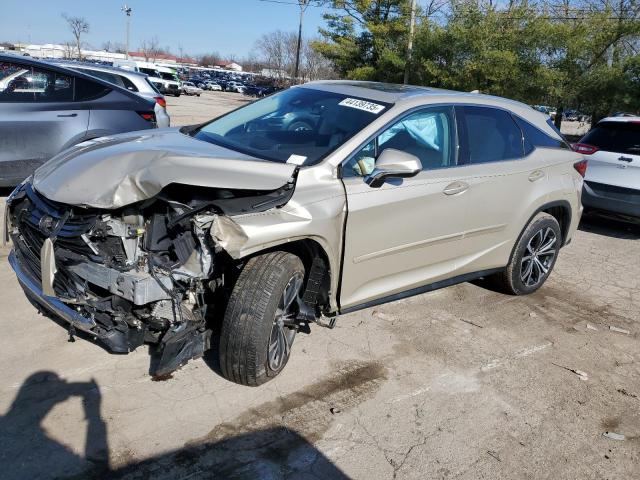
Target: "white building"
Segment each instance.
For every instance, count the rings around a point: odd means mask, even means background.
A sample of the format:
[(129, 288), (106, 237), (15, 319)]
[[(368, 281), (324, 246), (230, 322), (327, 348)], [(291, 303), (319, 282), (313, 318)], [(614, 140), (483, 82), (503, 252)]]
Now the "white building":
[[(17, 51), (28, 54), (33, 57), (40, 58), (57, 58), (61, 59), (68, 58), (72, 58), (77, 56), (77, 49), (73, 45), (51, 44), (16, 44)], [(126, 55), (123, 53), (108, 52), (103, 50), (95, 50), (81, 49), (83, 58), (94, 60), (110, 61), (126, 59)]]

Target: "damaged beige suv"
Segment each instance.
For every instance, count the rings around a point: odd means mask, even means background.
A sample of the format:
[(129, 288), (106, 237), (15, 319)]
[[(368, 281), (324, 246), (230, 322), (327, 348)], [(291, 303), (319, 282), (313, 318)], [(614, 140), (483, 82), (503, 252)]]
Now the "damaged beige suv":
[(228, 379), (244, 385), (258, 385), (277, 375), (288, 362), (294, 337), (314, 324), (332, 327), (338, 315), (480, 277), (494, 277), (509, 294), (529, 294), (540, 287), (551, 272), (561, 247), (570, 241), (581, 215), (580, 196), (586, 164), (580, 155), (572, 151), (544, 115), (523, 104), (495, 97), (416, 87), (360, 82), (314, 82), (267, 97), (200, 126), (131, 133), (84, 142), (54, 157), (13, 192), (8, 200), (7, 232), (15, 245), (9, 259), (28, 298), (43, 312), (66, 323), (71, 336), (81, 330), (113, 352), (126, 353), (145, 343), (153, 345), (155, 375), (167, 374), (217, 343), (221, 370)]

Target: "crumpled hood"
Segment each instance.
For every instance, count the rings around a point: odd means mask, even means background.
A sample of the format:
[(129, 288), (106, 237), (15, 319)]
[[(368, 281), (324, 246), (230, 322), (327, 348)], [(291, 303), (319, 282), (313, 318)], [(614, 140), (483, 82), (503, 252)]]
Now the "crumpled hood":
[(67, 204), (109, 209), (114, 209), (155, 196), (166, 186), (173, 183), (216, 188), (259, 190), (274, 190), (286, 184), (294, 174), (295, 165), (265, 161), (193, 138), (180, 132), (175, 128), (136, 132), (106, 137), (82, 143), (59, 154), (36, 170), (32, 185), (42, 194), (51, 200)]

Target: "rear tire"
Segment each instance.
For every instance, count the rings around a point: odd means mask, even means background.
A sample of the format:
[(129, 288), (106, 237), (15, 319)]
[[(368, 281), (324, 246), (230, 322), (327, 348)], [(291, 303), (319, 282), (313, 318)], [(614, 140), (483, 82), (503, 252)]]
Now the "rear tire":
[(298, 311), (297, 297), (301, 295), (305, 271), (301, 260), (295, 255), (285, 252), (273, 252), (251, 258), (244, 267), (233, 289), (225, 314), (220, 336), (220, 366), (224, 377), (236, 383), (249, 386), (258, 386), (270, 380), (279, 374), (288, 362), (291, 346), (296, 333), (294, 321)]
[(555, 264), (562, 241), (562, 234), (557, 220), (552, 216), (546, 213), (539, 213), (529, 224), (521, 235), (512, 253), (510, 261), (504, 271), (496, 275), (495, 279), (501, 289), (506, 293), (514, 295), (524, 295), (532, 293), (542, 286), (550, 274)]

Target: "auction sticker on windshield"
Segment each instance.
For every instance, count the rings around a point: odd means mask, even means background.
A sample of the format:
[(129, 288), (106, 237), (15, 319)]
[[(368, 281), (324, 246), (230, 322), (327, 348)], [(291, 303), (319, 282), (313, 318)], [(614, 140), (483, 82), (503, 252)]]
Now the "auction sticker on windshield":
[(339, 105), (358, 109), (372, 113), (377, 114), (386, 108), (382, 105), (358, 99), (352, 98), (346, 98), (340, 102)]

